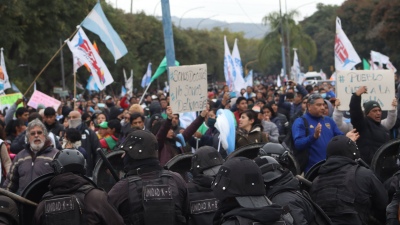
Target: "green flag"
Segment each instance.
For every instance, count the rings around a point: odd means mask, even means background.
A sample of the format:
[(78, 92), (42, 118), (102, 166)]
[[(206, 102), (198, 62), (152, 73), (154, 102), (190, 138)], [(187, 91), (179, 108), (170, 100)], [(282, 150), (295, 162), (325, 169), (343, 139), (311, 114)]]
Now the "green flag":
[(365, 59), (363, 57), (363, 66), (364, 70), (370, 70), (370, 66), (369, 62)]
[[(156, 79), (162, 74), (166, 71), (167, 67), (167, 61), (166, 57), (164, 57), (156, 71), (152, 77), (150, 83), (151, 83)], [(179, 66), (179, 62), (175, 60), (175, 65), (178, 66)]]

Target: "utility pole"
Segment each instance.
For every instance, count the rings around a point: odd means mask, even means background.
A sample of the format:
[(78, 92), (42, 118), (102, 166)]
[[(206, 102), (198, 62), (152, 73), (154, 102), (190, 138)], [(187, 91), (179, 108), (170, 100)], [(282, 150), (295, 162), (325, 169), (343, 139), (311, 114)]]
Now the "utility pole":
[(175, 54), (174, 45), (173, 34), (171, 18), (170, 11), (170, 7), (169, 0), (161, 0), (162, 10), (162, 20), (164, 36), (165, 50), (166, 51), (167, 65), (168, 67), (173, 66), (175, 66)]
[(133, 14), (133, 0), (131, 0), (131, 8), (130, 13)]
[(285, 77), (286, 73), (286, 61), (285, 52), (284, 37), (282, 15), (281, 4), (281, 0), (279, 0), (280, 8), (280, 17), (281, 39), (281, 44), (282, 60), (282, 64), (283, 74)]
[[(65, 78), (64, 63), (63, 51), (62, 47), (60, 53), (61, 68), (62, 82), (62, 86), (64, 92), (65, 89)], [(60, 40), (60, 47), (61, 47), (63, 43), (61, 39)]]

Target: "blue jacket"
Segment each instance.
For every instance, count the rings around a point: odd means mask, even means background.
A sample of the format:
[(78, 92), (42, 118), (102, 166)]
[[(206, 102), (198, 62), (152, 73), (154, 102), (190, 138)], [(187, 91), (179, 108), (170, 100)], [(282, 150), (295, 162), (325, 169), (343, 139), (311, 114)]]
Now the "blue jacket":
[[(326, 159), (326, 148), (330, 140), (335, 136), (344, 134), (338, 129), (336, 124), (332, 118), (324, 116), (325, 117), (314, 117), (308, 112), (303, 115), (307, 120), (309, 125), (309, 129), (308, 136), (306, 136), (306, 129), (302, 118), (297, 118), (294, 123), (292, 127), (292, 135), (296, 149), (301, 151), (304, 150), (309, 150), (309, 159), (307, 167), (305, 169), (305, 173), (315, 164), (322, 160)], [(314, 138), (314, 134), (315, 128), (320, 122), (322, 126), (320, 138), (316, 139)]]

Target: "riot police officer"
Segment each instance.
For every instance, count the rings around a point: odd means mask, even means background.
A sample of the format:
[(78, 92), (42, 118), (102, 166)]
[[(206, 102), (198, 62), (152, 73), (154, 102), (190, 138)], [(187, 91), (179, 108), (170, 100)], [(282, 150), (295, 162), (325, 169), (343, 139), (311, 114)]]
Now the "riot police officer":
[(388, 200), (387, 193), (382, 184), (371, 170), (359, 165), (355, 160), (360, 157), (359, 151), (355, 142), (345, 136), (336, 136), (328, 143), (326, 152), (327, 160), (318, 170), (318, 175), (314, 180), (310, 192), (312, 198), (325, 212), (331, 219), (333, 224), (369, 224), (376, 219), (382, 223), (385, 221), (385, 211)]
[(266, 190), (267, 197), (273, 202), (283, 207), (286, 206), (288, 207), (296, 225), (321, 224), (331, 224), (330, 220), (322, 210), (312, 201), (307, 192), (300, 190), (299, 182), (288, 169), (284, 169), (272, 156), (262, 156), (254, 159), (254, 160), (261, 170)]
[(108, 194), (110, 202), (118, 209), (124, 220), (125, 224), (146, 225), (157, 225), (161, 224), (166, 225), (186, 224), (187, 206), (187, 187), (185, 182), (179, 174), (165, 170), (161, 167), (158, 158), (158, 143), (155, 136), (151, 132), (144, 130), (134, 130), (128, 134), (126, 138), (119, 148), (127, 153), (123, 157), (125, 177), (114, 185)]
[(214, 196), (214, 194), (211, 188), (211, 184), (224, 161), (221, 155), (214, 147), (208, 146), (203, 146), (196, 151), (192, 157), (192, 166), (191, 171), (193, 175), (193, 179), (192, 182), (188, 183), (188, 189), (190, 210), (189, 221), (189, 225), (195, 225), (212, 224), (214, 215), (218, 208), (218, 200)]
[(17, 204), (10, 198), (6, 196), (2, 195), (0, 195), (0, 225), (15, 225), (19, 224), (19, 214)]
[(83, 155), (77, 149), (65, 149), (58, 152), (52, 162), (52, 166), (56, 175), (51, 180), (49, 186), (49, 191), (43, 196), (41, 201), (36, 209), (34, 217), (34, 224), (56, 225), (79, 224), (124, 224), (122, 218), (111, 204), (107, 201), (107, 194), (103, 190), (97, 189), (91, 181), (83, 175), (86, 173), (86, 161)]
[[(283, 208), (276, 204), (273, 204), (265, 195), (265, 191), (262, 174), (258, 166), (250, 159), (242, 157), (236, 157), (228, 160), (222, 165), (212, 185), (215, 197), (220, 201), (217, 211), (214, 218), (214, 225), (221, 224), (225, 225), (250, 224), (291, 224), (293, 218), (284, 212)], [(281, 215), (284, 214), (287, 218), (286, 220), (282, 220)]]

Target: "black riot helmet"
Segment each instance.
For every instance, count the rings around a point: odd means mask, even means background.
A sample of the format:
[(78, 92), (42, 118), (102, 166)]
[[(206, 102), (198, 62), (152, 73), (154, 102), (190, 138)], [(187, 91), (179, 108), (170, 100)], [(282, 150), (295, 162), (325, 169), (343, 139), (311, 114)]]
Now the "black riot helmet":
[(354, 141), (353, 141), (349, 138), (343, 135), (338, 135), (340, 136), (336, 136), (331, 139), (327, 146), (327, 158), (331, 157), (332, 156), (341, 156), (349, 158), (354, 160), (360, 158), (360, 155), (358, 147)]
[(52, 162), (52, 166), (54, 169), (55, 174), (60, 174), (68, 172), (71, 172), (77, 174), (84, 175), (86, 172), (86, 161), (83, 155), (78, 150), (74, 149), (63, 149), (56, 154)]
[(122, 144), (120, 144), (119, 149), (125, 151), (129, 156), (131, 158), (135, 160), (141, 159), (154, 158), (158, 158), (158, 143), (156, 138), (152, 132), (144, 130), (134, 130), (128, 134), (126, 138)]
[[(19, 214), (17, 204), (10, 198), (6, 196), (0, 195), (0, 224), (9, 224), (9, 221), (13, 221), (10, 224), (19, 224)], [(4, 219), (3, 217), (7, 218), (7, 221), (3, 221)]]
[(272, 157), (282, 165), (286, 167), (289, 165), (289, 152), (282, 144), (274, 143), (268, 143), (261, 147), (259, 151), (259, 156), (268, 156)]
[(192, 159), (192, 165), (191, 170), (193, 174), (194, 175), (203, 174), (209, 176), (215, 176), (218, 172), (221, 166), (224, 162), (223, 158), (222, 157), (218, 151), (213, 147), (209, 146), (202, 146), (193, 154)]
[(281, 177), (284, 171), (281, 165), (273, 157), (269, 156), (262, 156), (254, 159), (255, 163), (259, 166), (265, 183), (273, 182), (274, 181), (280, 177)]
[(220, 168), (216, 177), (213, 182), (212, 187), (214, 194), (216, 198), (222, 201), (228, 198), (233, 198), (239, 199), (235, 197), (250, 196), (263, 196), (266, 194), (262, 175), (260, 169), (255, 162), (247, 158), (243, 157), (235, 157), (227, 160)]

